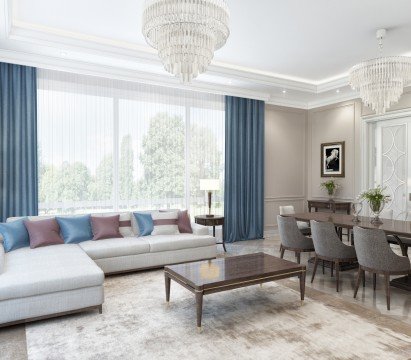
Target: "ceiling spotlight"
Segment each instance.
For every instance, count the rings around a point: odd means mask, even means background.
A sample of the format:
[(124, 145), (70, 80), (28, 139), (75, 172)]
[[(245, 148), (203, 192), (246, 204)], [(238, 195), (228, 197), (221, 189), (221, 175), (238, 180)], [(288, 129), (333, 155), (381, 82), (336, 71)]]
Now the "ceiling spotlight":
[(281, 93), (286, 94), (287, 91), (285, 89), (281, 91), (283, 92)]
[(68, 53), (65, 51), (61, 51), (60, 54), (63, 58), (64, 57), (68, 56)]
[(340, 90), (338, 89), (337, 88), (336, 93), (340, 93)]

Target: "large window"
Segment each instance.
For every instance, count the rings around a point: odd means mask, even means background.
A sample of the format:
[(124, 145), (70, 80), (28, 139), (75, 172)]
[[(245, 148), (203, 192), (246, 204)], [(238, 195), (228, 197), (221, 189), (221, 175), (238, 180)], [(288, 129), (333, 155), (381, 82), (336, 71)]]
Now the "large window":
[[(224, 163), (224, 98), (220, 96), (66, 73), (40, 69), (38, 73), (38, 113), (40, 213), (83, 213), (110, 210), (124, 210), (170, 208), (188, 208), (192, 215), (206, 212), (205, 193), (199, 190), (200, 178), (218, 178), (223, 189)], [(215, 214), (223, 213), (223, 190), (214, 194)]]

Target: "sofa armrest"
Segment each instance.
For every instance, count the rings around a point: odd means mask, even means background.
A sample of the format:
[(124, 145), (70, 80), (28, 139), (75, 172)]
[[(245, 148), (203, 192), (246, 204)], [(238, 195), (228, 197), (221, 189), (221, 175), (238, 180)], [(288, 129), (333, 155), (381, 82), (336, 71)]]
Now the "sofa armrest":
[(5, 253), (3, 244), (0, 240), (0, 275), (4, 272), (5, 268)]
[(193, 231), (193, 235), (209, 235), (209, 228), (207, 226), (203, 226), (195, 223), (191, 223), (191, 226)]

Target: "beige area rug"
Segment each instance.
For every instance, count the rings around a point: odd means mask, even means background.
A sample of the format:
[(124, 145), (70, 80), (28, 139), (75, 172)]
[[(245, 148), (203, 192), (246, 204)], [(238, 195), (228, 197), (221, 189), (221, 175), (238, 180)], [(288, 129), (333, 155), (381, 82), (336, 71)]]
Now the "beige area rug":
[[(172, 281), (171, 288), (171, 304), (167, 307), (165, 303), (164, 276), (161, 270), (106, 278), (106, 298), (102, 315), (93, 312), (49, 320), (26, 325), (28, 359), (40, 359), (210, 359), (407, 359), (411, 358), (411, 334), (408, 326), (400, 325), (398, 329), (355, 311), (346, 311), (343, 300), (337, 300), (332, 304), (308, 296), (302, 306), (298, 292), (293, 289), (293, 281), (288, 281), (289, 286), (277, 283), (266, 283), (263, 287), (255, 286), (206, 296), (204, 300), (203, 333), (197, 333), (195, 322), (195, 302), (193, 294)], [(347, 304), (347, 309), (352, 309), (354, 304)]]

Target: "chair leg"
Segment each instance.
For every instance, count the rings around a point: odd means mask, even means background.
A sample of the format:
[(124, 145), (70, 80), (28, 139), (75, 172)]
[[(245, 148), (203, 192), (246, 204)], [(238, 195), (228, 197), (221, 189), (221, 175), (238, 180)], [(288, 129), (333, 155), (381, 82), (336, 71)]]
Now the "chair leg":
[(324, 260), (322, 260), (322, 273), (324, 276), (325, 272), (325, 267)]
[(335, 262), (336, 278), (336, 291), (339, 292), (339, 276), (340, 270), (339, 272), (340, 268), (339, 261), (337, 261)]
[(354, 298), (356, 298), (358, 291), (361, 280), (362, 274), (363, 276), (363, 270), (362, 272), (361, 266), (359, 266), (358, 271), (355, 287), (354, 292)]
[(299, 264), (300, 264), (301, 258), (301, 253), (300, 252), (296, 252), (297, 262)]
[(280, 244), (280, 247), (279, 252), (281, 253), (283, 246), (282, 248), (282, 244)]
[(376, 273), (373, 273), (373, 288), (375, 292), (376, 289)]
[(363, 278), (362, 276), (363, 280), (363, 287), (365, 287), (365, 270), (363, 270)]
[(332, 260), (331, 262), (331, 277), (333, 277), (334, 266), (334, 262)]
[(311, 282), (312, 284), (316, 273), (316, 272), (318, 264), (318, 260), (319, 260), (317, 256), (315, 256), (314, 266), (311, 280)]
[(385, 288), (386, 296), (387, 306), (387, 310), (390, 310), (390, 285), (389, 280), (390, 282), (390, 278), (389, 274), (385, 274)]
[(284, 256), (285, 249), (281, 246), (281, 251), (280, 258), (283, 258)]

